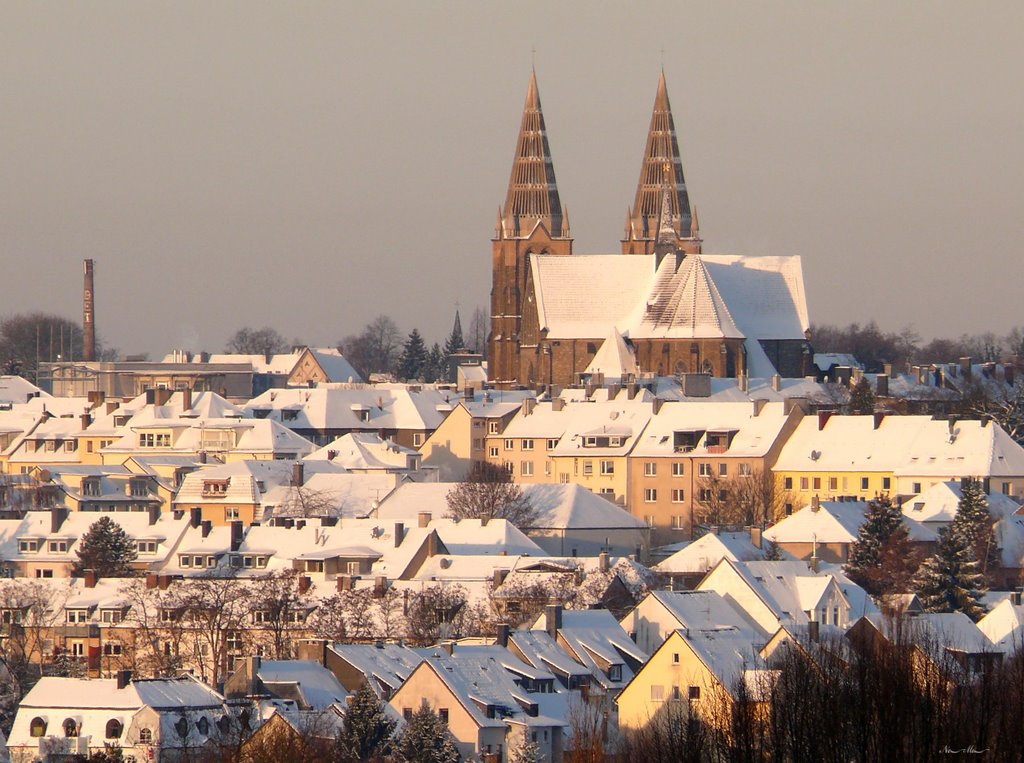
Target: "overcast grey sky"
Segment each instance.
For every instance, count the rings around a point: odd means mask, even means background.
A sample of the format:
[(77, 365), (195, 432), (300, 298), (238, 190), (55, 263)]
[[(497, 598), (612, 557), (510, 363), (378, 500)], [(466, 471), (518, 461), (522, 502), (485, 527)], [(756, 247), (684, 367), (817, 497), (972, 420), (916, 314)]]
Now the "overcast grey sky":
[(886, 330), (912, 324), (924, 337), (1006, 329), (1019, 323), (1022, 226), (1024, 3), (764, 3), (596, 2), (74, 3), (7, 0), (0, 5), (0, 314), (41, 308), (81, 320), (81, 259), (96, 259), (98, 331), (125, 352), (163, 353), (177, 347), (219, 350), (236, 327), (269, 325), (308, 342), (332, 343), (379, 313), (391, 314), (405, 332), (417, 325), (433, 341), (448, 331), (456, 300), (465, 315), (488, 301), (493, 220), (504, 197), (533, 50), (562, 203), (568, 207), (577, 253), (617, 252), (628, 205), (632, 202), (659, 69), (664, 63), (691, 199), (696, 204), (707, 253), (801, 254), (813, 322), (877, 321)]

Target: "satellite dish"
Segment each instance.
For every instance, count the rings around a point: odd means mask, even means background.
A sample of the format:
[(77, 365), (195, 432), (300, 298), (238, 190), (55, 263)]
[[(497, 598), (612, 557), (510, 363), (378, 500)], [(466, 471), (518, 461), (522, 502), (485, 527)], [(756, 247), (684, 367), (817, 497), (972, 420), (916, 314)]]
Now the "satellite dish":
[(821, 454), (821, 452), (816, 450), (812, 450), (810, 454), (810, 457), (812, 461), (816, 461), (820, 458)]

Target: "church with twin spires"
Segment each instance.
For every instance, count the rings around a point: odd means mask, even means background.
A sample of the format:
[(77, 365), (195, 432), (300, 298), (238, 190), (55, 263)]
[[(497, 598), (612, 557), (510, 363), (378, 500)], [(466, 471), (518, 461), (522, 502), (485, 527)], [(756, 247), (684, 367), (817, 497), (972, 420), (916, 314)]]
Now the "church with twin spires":
[(799, 256), (757, 257), (703, 253), (696, 211), (687, 189), (664, 74), (660, 77), (633, 205), (628, 212), (620, 254), (574, 254), (568, 215), (559, 196), (536, 79), (531, 72), (505, 203), (498, 213), (492, 255), (491, 330), (488, 342), (489, 379), (498, 388), (568, 386), (588, 374), (603, 374), (605, 379), (695, 373), (726, 377), (803, 376), (810, 372), (809, 322)]

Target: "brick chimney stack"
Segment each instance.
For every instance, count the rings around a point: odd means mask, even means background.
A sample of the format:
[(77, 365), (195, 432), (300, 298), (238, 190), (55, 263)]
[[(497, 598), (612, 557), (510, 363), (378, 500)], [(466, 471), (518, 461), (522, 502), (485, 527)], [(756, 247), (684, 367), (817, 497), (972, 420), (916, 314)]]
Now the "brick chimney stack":
[(96, 360), (95, 304), (94, 295), (94, 263), (92, 259), (84, 259), (83, 320), (83, 354), (82, 359), (87, 362)]

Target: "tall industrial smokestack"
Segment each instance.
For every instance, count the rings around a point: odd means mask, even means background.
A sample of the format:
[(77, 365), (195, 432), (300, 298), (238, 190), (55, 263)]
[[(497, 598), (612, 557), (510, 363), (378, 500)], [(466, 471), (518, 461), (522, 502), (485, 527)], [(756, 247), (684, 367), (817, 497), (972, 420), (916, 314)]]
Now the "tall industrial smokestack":
[(94, 288), (94, 265), (92, 259), (85, 259), (84, 264), (83, 320), (83, 361), (95, 361), (96, 350)]

